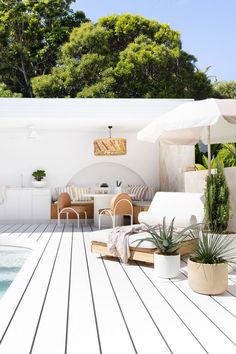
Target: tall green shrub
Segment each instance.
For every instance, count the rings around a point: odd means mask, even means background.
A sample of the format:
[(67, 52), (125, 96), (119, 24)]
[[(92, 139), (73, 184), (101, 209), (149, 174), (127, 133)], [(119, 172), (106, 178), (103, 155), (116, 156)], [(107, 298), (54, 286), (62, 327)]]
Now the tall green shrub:
[(227, 229), (228, 223), (230, 217), (231, 207), (230, 209), (229, 191), (226, 180), (224, 174), (222, 165), (218, 160), (215, 174), (212, 174), (206, 178), (205, 199), (205, 210), (206, 220), (208, 227), (211, 232), (217, 233), (221, 233)]

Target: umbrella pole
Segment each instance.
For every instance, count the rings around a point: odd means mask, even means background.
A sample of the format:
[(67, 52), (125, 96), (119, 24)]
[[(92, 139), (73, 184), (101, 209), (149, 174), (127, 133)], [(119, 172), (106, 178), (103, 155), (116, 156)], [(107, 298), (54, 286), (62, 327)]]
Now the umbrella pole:
[(210, 126), (206, 127), (208, 128), (208, 176), (212, 175), (211, 174), (211, 137)]

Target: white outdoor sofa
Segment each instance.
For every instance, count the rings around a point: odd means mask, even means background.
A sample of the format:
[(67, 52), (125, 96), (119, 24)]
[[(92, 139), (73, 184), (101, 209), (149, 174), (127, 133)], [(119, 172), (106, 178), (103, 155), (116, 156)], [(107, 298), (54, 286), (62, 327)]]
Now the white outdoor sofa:
[[(204, 196), (200, 193), (161, 192), (157, 192), (150, 206), (148, 211), (140, 213), (138, 218), (140, 223), (145, 223), (152, 225), (162, 224), (163, 220), (163, 217), (166, 217), (166, 222), (168, 226), (174, 217), (175, 219), (174, 226), (178, 228), (183, 228), (196, 223), (204, 223), (204, 206), (203, 202)], [(138, 239), (147, 237), (149, 235), (144, 232), (129, 237), (130, 252), (131, 254), (130, 259), (140, 261), (153, 263), (153, 255), (156, 249), (152, 243), (147, 241), (143, 242), (140, 247), (135, 247), (135, 241)], [(107, 251), (107, 240), (111, 229), (106, 229), (104, 230), (96, 231), (90, 234), (91, 240), (91, 251), (97, 253), (108, 256), (114, 256)], [(190, 254), (196, 245), (196, 240), (189, 240), (184, 242), (184, 244), (180, 250), (181, 255)]]

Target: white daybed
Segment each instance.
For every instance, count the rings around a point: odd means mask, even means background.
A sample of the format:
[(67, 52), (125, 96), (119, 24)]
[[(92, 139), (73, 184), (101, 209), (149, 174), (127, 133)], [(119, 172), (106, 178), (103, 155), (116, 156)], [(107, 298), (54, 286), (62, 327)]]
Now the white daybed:
[[(170, 224), (171, 220), (175, 218), (174, 226), (178, 228), (186, 227), (192, 224), (204, 222), (204, 213), (203, 194), (199, 193), (162, 192), (157, 192), (147, 212), (141, 212), (139, 215), (139, 223), (143, 222), (152, 225), (162, 224), (163, 218), (165, 215), (167, 224)], [(153, 263), (153, 255), (156, 249), (152, 243), (146, 241), (141, 244), (141, 247), (135, 247), (135, 240), (146, 237), (148, 233), (139, 233), (129, 237), (130, 252), (131, 254), (130, 259), (140, 261), (149, 262)], [(107, 229), (94, 232), (90, 234), (91, 240), (91, 252), (98, 253), (108, 256), (115, 256), (107, 251), (107, 240), (111, 229)], [(181, 255), (188, 254), (192, 252), (196, 244), (195, 240), (184, 241), (184, 244), (180, 250)]]

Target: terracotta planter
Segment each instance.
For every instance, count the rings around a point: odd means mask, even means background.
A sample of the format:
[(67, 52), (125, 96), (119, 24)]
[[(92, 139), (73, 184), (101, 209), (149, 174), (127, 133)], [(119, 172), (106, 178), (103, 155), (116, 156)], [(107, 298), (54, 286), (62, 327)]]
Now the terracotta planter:
[(178, 276), (180, 269), (180, 254), (172, 255), (163, 255), (156, 253), (154, 253), (154, 268), (158, 277), (165, 278), (174, 278)]
[(203, 294), (214, 295), (220, 294), (226, 291), (228, 286), (228, 267), (227, 263), (211, 264), (206, 264), (194, 262), (189, 259), (188, 262), (188, 279), (189, 285), (193, 291)]

